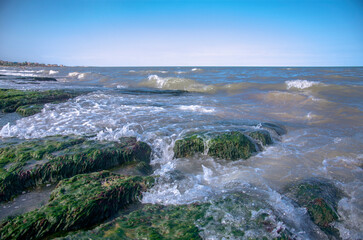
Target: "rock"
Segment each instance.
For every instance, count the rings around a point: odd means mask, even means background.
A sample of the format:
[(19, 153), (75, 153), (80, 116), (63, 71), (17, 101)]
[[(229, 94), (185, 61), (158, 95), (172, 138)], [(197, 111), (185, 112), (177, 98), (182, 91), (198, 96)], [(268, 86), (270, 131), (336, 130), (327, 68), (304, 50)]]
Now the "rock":
[(4, 240), (9, 239), (42, 239), (56, 233), (70, 231), (85, 228), (101, 222), (113, 215), (119, 210), (134, 202), (137, 202), (142, 192), (152, 185), (154, 181), (152, 177), (127, 177), (110, 173), (105, 171), (88, 174), (81, 174), (71, 178), (61, 181), (51, 194), (49, 203), (40, 208), (13, 218), (7, 219), (0, 223), (0, 238)]
[(121, 138), (119, 142), (102, 142), (69, 136), (67, 137), (52, 137), (45, 140), (34, 140), (15, 145), (11, 145), (0, 149), (0, 201), (5, 201), (9, 200), (14, 196), (21, 193), (25, 189), (49, 183), (55, 183), (60, 180), (74, 176), (81, 173), (86, 173), (109, 169), (126, 164), (136, 164), (145, 163), (135, 167), (139, 167), (141, 171), (147, 171), (151, 169), (149, 165), (150, 161), (151, 148), (145, 143), (136, 141), (136, 138), (128, 137)]
[(337, 213), (337, 205), (340, 199), (344, 196), (341, 190), (337, 188), (331, 183), (323, 179), (309, 179), (294, 183), (293, 183), (285, 187), (284, 191), (288, 197), (292, 199), (299, 205), (306, 208), (310, 217), (314, 223), (320, 227), (327, 235), (336, 239), (340, 239), (339, 235), (339, 231), (332, 226), (331, 225), (332, 222), (337, 221), (339, 217)]
[(203, 153), (204, 151), (204, 143), (202, 138), (197, 135), (193, 135), (180, 140), (176, 140), (174, 147), (174, 157), (179, 158), (184, 157), (188, 157), (192, 156), (197, 153)]
[(30, 116), (35, 114), (41, 112), (42, 108), (43, 110), (44, 105), (40, 104), (35, 104), (33, 105), (27, 105), (21, 106), (16, 109), (16, 112), (24, 117)]
[(272, 139), (268, 131), (264, 130), (258, 130), (256, 131), (255, 131), (247, 133), (248, 137), (249, 136), (256, 141), (260, 145), (265, 146), (269, 145), (273, 143)]
[(167, 206), (159, 205), (145, 205), (142, 209), (134, 211), (127, 215), (122, 216), (109, 223), (102, 225), (94, 230), (82, 232), (68, 236), (62, 239), (140, 239), (162, 239), (195, 240), (202, 239), (199, 235), (199, 230), (195, 224), (195, 222), (200, 216), (205, 208), (205, 205), (191, 204), (193, 205), (171, 205)]
[[(174, 157), (178, 158), (183, 157), (188, 157), (192, 156), (197, 153), (203, 153), (205, 150), (205, 144), (208, 148), (208, 152), (206, 153), (210, 156), (216, 157), (228, 160), (232, 160), (245, 159), (249, 158), (251, 154), (257, 151), (254, 142), (242, 132), (234, 131), (233, 132), (219, 133), (212, 133), (201, 135), (197, 135), (195, 134), (184, 138), (175, 142), (174, 151)], [(251, 134), (252, 136), (257, 138), (258, 142), (263, 142), (267, 144), (272, 143), (272, 140), (268, 132), (262, 130), (245, 134)]]
[(9, 113), (17, 111), (20, 114), (26, 114), (23, 116), (28, 116), (40, 112), (44, 104), (49, 103), (65, 101), (80, 94), (80, 92), (68, 92), (61, 90), (37, 91), (25, 91), (10, 89), (0, 89), (0, 108), (4, 112)]
[(255, 199), (245, 194), (240, 193), (236, 193), (208, 203), (204, 203), (184, 205), (145, 205), (143, 208), (121, 216), (108, 223), (102, 225), (92, 230), (80, 232), (67, 236), (61, 239), (150, 239), (177, 239), (181, 240), (198, 239), (209, 239), (211, 234), (216, 239), (241, 239), (244, 237), (249, 239), (246, 233), (254, 231), (256, 239), (290, 239), (291, 234), (281, 225), (272, 212), (263, 211), (268, 206), (261, 200)]
[(18, 77), (15, 79), (19, 79), (27, 81), (58, 81), (54, 78), (48, 77)]
[(223, 133), (218, 135), (210, 140), (209, 145), (208, 155), (211, 156), (220, 158), (230, 160), (246, 159), (250, 157), (253, 152), (257, 152), (254, 143), (247, 137), (243, 134), (239, 132), (229, 132), (227, 133)]
[(286, 128), (284, 126), (272, 123), (261, 123), (261, 126), (265, 128), (270, 129), (274, 131), (280, 136), (286, 134), (287, 132)]

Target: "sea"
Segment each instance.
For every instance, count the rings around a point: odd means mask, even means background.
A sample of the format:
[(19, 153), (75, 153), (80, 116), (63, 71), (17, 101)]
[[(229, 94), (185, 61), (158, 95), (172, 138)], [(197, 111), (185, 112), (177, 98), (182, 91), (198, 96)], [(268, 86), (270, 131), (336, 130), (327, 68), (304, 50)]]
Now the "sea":
[[(282, 194), (282, 190), (287, 184), (300, 180), (316, 178), (327, 179), (344, 192), (344, 196), (339, 202), (337, 207), (340, 220), (334, 223), (342, 239), (363, 239), (363, 67), (50, 67), (1, 67), (0, 72), (0, 87), (25, 90), (40, 90), (61, 89), (84, 91), (84, 94), (59, 104), (46, 104), (41, 113), (22, 118), (15, 113), (0, 115), (0, 142), (12, 139), (35, 139), (55, 135), (79, 135), (103, 141), (116, 141), (123, 136), (134, 136), (152, 146), (152, 157), (153, 175), (158, 178), (155, 186), (143, 194), (142, 203), (163, 204), (188, 204), (200, 202), (210, 202), (219, 197), (237, 191), (253, 194), (266, 201), (269, 207), (265, 210), (275, 215), (276, 226), (288, 229), (299, 239), (327, 239), (307, 217), (306, 209), (298, 206), (290, 199)], [(174, 158), (173, 148), (175, 141), (192, 132), (224, 132), (245, 129), (261, 129), (266, 122), (284, 126), (288, 132), (284, 135), (272, 134), (274, 143), (246, 160), (229, 161), (215, 158), (202, 154), (187, 158)], [(214, 209), (222, 219), (219, 224), (235, 225), (244, 220), (238, 212), (219, 206)], [(219, 232), (215, 226), (204, 226), (203, 239), (238, 239), (226, 230)], [(33, 77), (52, 77), (57, 81), (40, 81)], [(248, 229), (246, 236), (255, 237), (258, 230)]]

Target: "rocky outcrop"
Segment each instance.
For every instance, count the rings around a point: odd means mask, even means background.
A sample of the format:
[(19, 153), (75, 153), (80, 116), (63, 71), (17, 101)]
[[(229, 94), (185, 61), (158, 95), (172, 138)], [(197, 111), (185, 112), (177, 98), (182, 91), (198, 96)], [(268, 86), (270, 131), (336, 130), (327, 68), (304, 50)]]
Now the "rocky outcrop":
[(88, 174), (81, 174), (71, 178), (61, 181), (51, 195), (49, 203), (42, 207), (33, 211), (6, 220), (0, 223), (0, 238), (4, 240), (9, 239), (42, 239), (56, 233), (70, 231), (84, 228), (99, 223), (113, 215), (119, 210), (136, 201), (141, 197), (141, 192), (145, 190), (152, 185), (154, 181), (152, 177), (127, 177), (110, 173), (105, 171)]
[(25, 91), (10, 89), (0, 89), (0, 108), (2, 111), (7, 113), (16, 112), (24, 116), (29, 116), (36, 113), (40, 112), (44, 104), (49, 103), (60, 102), (65, 101), (71, 98), (81, 94), (81, 93), (72, 92), (68, 92), (61, 90), (37, 91)]
[(311, 219), (314, 223), (320, 227), (327, 235), (333, 239), (340, 239), (339, 235), (339, 231), (330, 224), (338, 220), (339, 216), (337, 212), (337, 205), (339, 201), (343, 196), (342, 191), (326, 180), (322, 179), (309, 179), (287, 185), (284, 190), (285, 194), (296, 202), (300, 206), (306, 208)]
[(203, 153), (204, 151), (204, 143), (202, 138), (197, 135), (193, 135), (180, 140), (176, 140), (174, 147), (174, 157), (178, 158), (183, 157), (187, 157), (192, 156), (197, 153)]
[(137, 141), (136, 138), (128, 137), (122, 138), (117, 142), (103, 142), (81, 138), (72, 137), (53, 137), (46, 140), (34, 140), (15, 145), (11, 145), (0, 149), (0, 201), (7, 201), (12, 197), (20, 193), (26, 189), (47, 183), (55, 183), (60, 180), (74, 176), (78, 174), (98, 171), (112, 168), (126, 164), (133, 164), (141, 171), (145, 172), (150, 171), (150, 160), (151, 148), (145, 143)]
[(192, 239), (207, 239), (206, 235), (211, 234), (217, 239), (253, 239), (247, 232), (254, 232), (254, 239), (292, 239), (290, 233), (279, 223), (279, 219), (270, 211), (261, 210), (269, 206), (265, 202), (242, 193), (234, 193), (236, 194), (227, 195), (217, 200), (206, 203), (183, 205), (145, 205), (143, 208), (121, 216), (108, 223), (102, 225), (90, 231), (85, 231), (62, 238), (64, 240), (81, 239), (169, 239), (187, 240)]
[(174, 157), (179, 158), (192, 156), (197, 153), (203, 153), (206, 151), (209, 156), (230, 160), (247, 159), (254, 153), (273, 143), (273, 141), (269, 131), (262, 129), (257, 130), (243, 131), (234, 131), (222, 133), (198, 133), (190, 135), (176, 141), (174, 147)]
[(229, 132), (227, 133), (220, 134), (210, 140), (209, 145), (208, 155), (211, 156), (229, 160), (246, 159), (250, 157), (252, 153), (257, 152), (254, 143), (247, 137), (243, 134), (239, 132)]

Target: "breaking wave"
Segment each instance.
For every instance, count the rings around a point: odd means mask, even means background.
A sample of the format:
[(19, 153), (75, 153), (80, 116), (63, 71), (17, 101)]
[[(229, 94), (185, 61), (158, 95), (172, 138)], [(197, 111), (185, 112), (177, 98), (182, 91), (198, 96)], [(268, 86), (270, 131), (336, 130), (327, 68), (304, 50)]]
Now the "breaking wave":
[(300, 79), (296, 80), (285, 81), (286, 86), (287, 84), (287, 89), (295, 88), (300, 89), (304, 89), (312, 87), (312, 86), (320, 84), (321, 83), (317, 81), (299, 80)]
[(144, 81), (139, 84), (140, 86), (147, 87), (163, 89), (168, 90), (180, 90), (192, 92), (208, 92), (212, 93), (216, 91), (217, 90), (215, 86), (213, 85), (209, 85), (203, 84), (191, 79), (186, 78), (170, 77), (160, 77), (157, 75), (149, 75), (147, 81)]

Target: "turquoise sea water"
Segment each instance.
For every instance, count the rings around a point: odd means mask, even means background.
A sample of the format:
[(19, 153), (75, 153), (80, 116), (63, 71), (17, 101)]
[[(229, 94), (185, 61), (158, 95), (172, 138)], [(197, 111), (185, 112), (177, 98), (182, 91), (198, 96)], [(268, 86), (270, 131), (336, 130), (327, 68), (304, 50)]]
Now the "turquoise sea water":
[[(362, 239), (363, 213), (363, 170), (363, 67), (345, 68), (243, 67), (159, 67), (145, 68), (64, 67), (60, 68), (0, 68), (0, 88), (33, 89), (70, 89), (87, 90), (86, 94), (59, 104), (47, 104), (41, 113), (21, 119), (13, 115), (0, 115), (0, 142), (13, 138), (31, 139), (60, 134), (86, 135), (96, 139), (116, 141), (121, 136), (134, 136), (150, 144), (153, 150), (152, 163), (155, 175), (159, 176), (158, 184), (144, 195), (143, 202), (148, 203), (175, 204), (209, 201), (219, 195), (237, 191), (252, 191), (266, 199), (278, 215), (288, 216), (285, 224), (297, 237), (315, 239), (311, 223), (306, 222), (306, 213), (280, 194), (281, 189), (292, 181), (314, 177), (328, 178), (347, 195), (339, 202), (338, 211), (342, 221), (335, 223), (343, 239)], [(173, 147), (176, 140), (189, 132), (200, 131), (229, 131), (237, 129), (259, 128), (262, 122), (272, 122), (286, 126), (288, 133), (282, 136), (274, 135), (274, 144), (247, 160), (231, 162), (202, 155), (191, 158), (173, 159)], [(218, 238), (218, 233), (205, 229), (205, 239)], [(32, 77), (52, 77), (58, 81), (37, 81)], [(228, 211), (221, 209), (222, 214), (229, 215)], [(240, 221), (232, 215), (230, 221)]]

